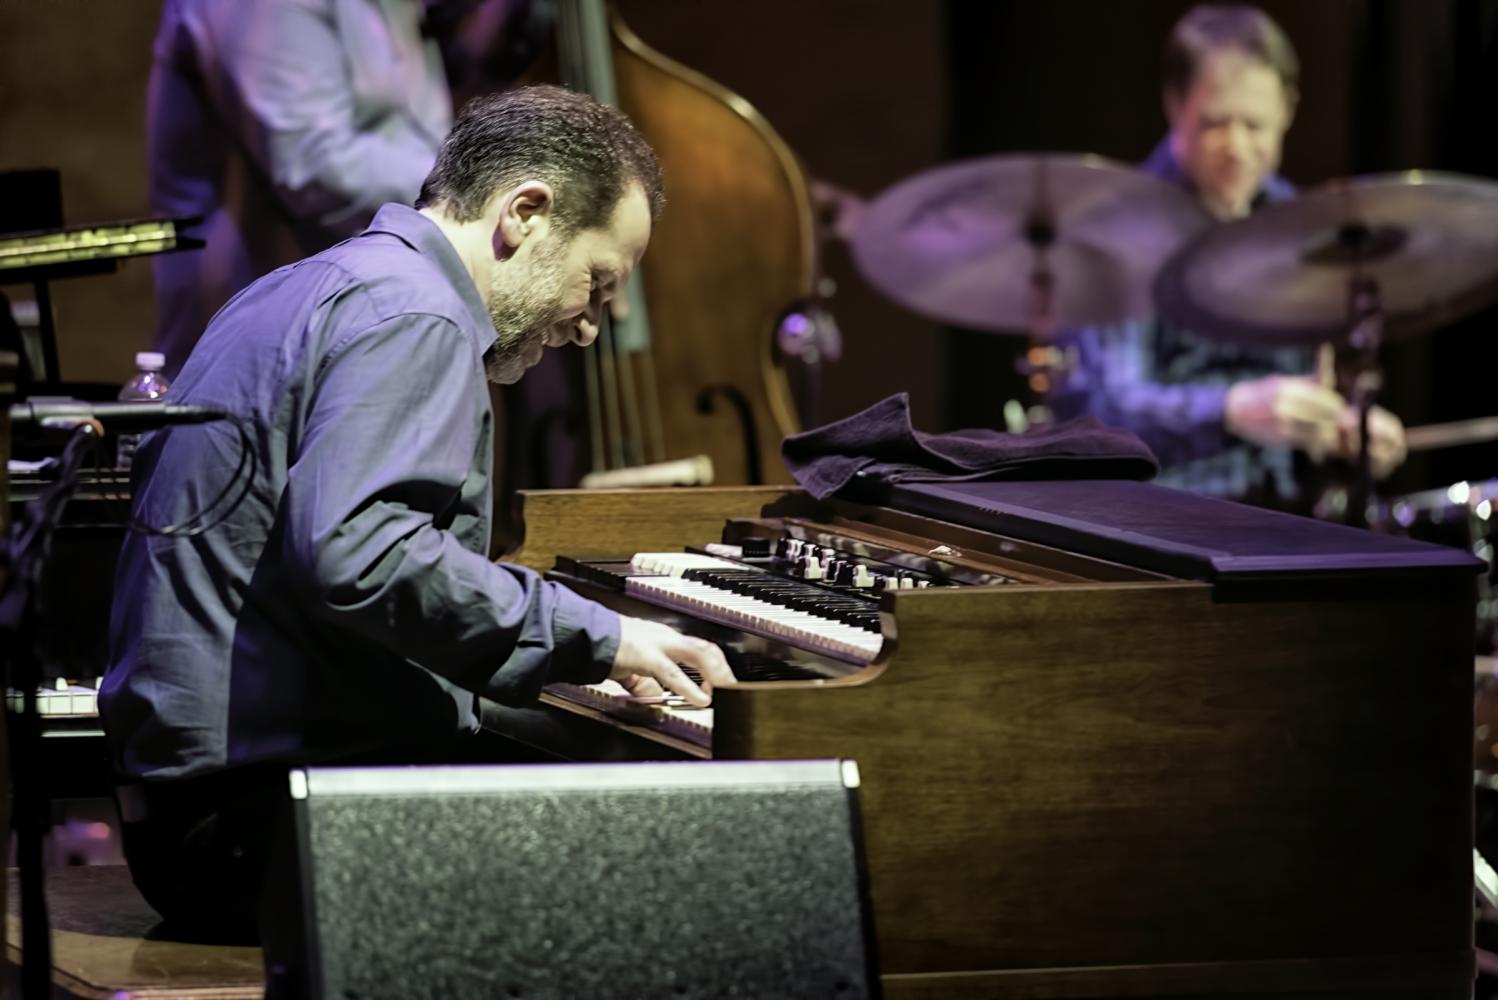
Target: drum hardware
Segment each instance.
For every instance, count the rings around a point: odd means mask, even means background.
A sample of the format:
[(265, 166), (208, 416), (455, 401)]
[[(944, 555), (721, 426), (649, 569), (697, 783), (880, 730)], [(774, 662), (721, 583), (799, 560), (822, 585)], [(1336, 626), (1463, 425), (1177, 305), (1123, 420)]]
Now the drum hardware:
[(776, 326), (775, 347), (780, 356), (798, 361), (800, 365), (789, 370), (792, 394), (796, 401), (796, 410), (805, 425), (816, 426), (822, 422), (821, 373), (824, 364), (839, 362), (842, 355), (842, 334), (829, 304), (836, 291), (836, 284), (831, 277), (820, 276), (813, 295), (789, 307), (781, 316)]
[(1247, 218), (1209, 229), (1164, 265), (1155, 282), (1155, 296), (1161, 317), (1208, 338), (1263, 348), (1333, 344), (1338, 388), (1357, 410), (1360, 441), (1356, 472), (1344, 510), (1349, 523), (1365, 524), (1374, 486), (1369, 457), (1368, 416), (1383, 385), (1377, 354), (1383, 341), (1423, 335), (1498, 298), (1498, 183), (1460, 175), (1413, 171), (1330, 182), (1290, 202), (1270, 206)]
[(1202, 336), (1240, 345), (1263, 347), (1307, 346), (1344, 341), (1349, 331), (1350, 277), (1368, 278), (1377, 289), (1382, 339), (1400, 340), (1423, 335), (1498, 299), (1498, 182), (1456, 174), (1412, 171), (1335, 181), (1241, 219), (1207, 229), (1162, 267), (1155, 284), (1155, 300), (1161, 316)]
[[(1190, 237), (1210, 224), (1210, 218), (1189, 194), (1162, 180), (1096, 156), (1044, 153), (999, 155), (934, 168), (900, 182), (879, 195), (864, 213), (852, 238), (853, 257), (865, 279), (897, 303), (930, 319), (980, 331), (1025, 334), (1030, 345), (1016, 366), (1041, 401), (1075, 361), (1075, 354), (1056, 343), (1055, 331), (1145, 318), (1153, 311), (1149, 290), (1155, 271)], [(1043, 414), (1007, 413), (1011, 430)]]
[(1474, 833), (1473, 862), (1477, 955), (1479, 971), (1498, 976), (1498, 872), (1489, 859), (1495, 857), (1495, 820), (1498, 816), (1498, 777), (1493, 773), (1498, 764), (1498, 679), (1494, 672), (1498, 662), (1491, 657), (1478, 655), (1475, 662), (1473, 712), (1474, 742)]
[[(1074, 355), (1055, 341), (1055, 331), (1156, 315), (1209, 338), (1260, 348), (1332, 344), (1337, 388), (1357, 409), (1360, 441), (1354, 484), (1337, 507), (1347, 521), (1367, 525), (1374, 501), (1367, 421), (1384, 383), (1377, 355), (1384, 340), (1419, 336), (1498, 298), (1498, 184), (1475, 177), (1416, 171), (1336, 181), (1240, 220), (1215, 226), (1192, 197), (1168, 183), (1096, 157), (1055, 154), (1009, 154), (938, 167), (902, 181), (878, 196), (862, 216), (852, 240), (854, 258), (865, 278), (895, 301), (929, 318), (981, 331), (1026, 334), (1030, 344), (1016, 365), (1040, 400), (1073, 365)], [(1409, 432), (1410, 449), (1498, 438), (1498, 418)], [(1013, 400), (1003, 409), (1009, 430), (1023, 430), (1035, 415)]]
[(1480, 851), (1474, 848), (1473, 854), (1475, 885), (1485, 919), (1492, 920), (1498, 917), (1498, 871), (1489, 864)]
[(1370, 415), (1383, 385), (1383, 375), (1379, 362), (1384, 320), (1381, 292), (1377, 277), (1366, 270), (1367, 265), (1402, 246), (1404, 233), (1382, 226), (1377, 232), (1357, 220), (1338, 227), (1336, 242), (1329, 247), (1336, 259), (1347, 262), (1348, 329), (1345, 339), (1334, 344), (1337, 386), (1357, 412), (1358, 448), (1346, 522), (1359, 527), (1367, 525), (1367, 507), (1375, 488), (1369, 430)]
[[(1489, 570), (1478, 577), (1476, 608), (1476, 645), (1479, 653), (1492, 653), (1498, 646), (1498, 479), (1473, 482), (1459, 482), (1443, 488), (1403, 495), (1371, 506), (1370, 527), (1381, 532), (1404, 535), (1420, 540), (1467, 550), (1488, 564)], [(1494, 728), (1494, 746), (1498, 748), (1498, 728)], [(1498, 714), (1493, 720), (1498, 726)]]

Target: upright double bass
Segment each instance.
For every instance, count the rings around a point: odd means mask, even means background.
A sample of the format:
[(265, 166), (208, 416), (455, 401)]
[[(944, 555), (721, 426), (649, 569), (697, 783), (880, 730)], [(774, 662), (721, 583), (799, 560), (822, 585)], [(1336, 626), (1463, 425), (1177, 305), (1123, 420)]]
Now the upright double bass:
[(663, 166), (668, 204), (652, 235), (649, 251), (625, 293), (625, 314), (604, 324), (594, 346), (582, 352), (582, 377), (535, 372), (507, 400), (507, 459), (529, 466), (508, 479), (511, 485), (558, 485), (556, 433), (564, 423), (586, 436), (580, 469), (592, 473), (635, 470), (671, 461), (673, 469), (711, 470), (710, 481), (729, 485), (786, 481), (779, 450), (781, 438), (799, 427), (778, 333), (784, 320), (815, 299), (817, 261), (815, 227), (806, 178), (794, 154), (755, 109), (735, 94), (644, 45), (602, 0), (558, 0), (555, 27), (562, 82), (623, 109), (652, 144)]

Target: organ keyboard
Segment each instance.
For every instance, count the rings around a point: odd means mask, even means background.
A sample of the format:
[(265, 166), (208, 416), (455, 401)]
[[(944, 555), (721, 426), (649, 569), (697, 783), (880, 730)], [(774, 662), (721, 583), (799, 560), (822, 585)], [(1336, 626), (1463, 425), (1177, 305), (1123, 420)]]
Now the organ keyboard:
[(708, 711), (629, 698), (618, 686), (551, 686), (533, 710), (485, 705), (485, 725), (569, 759), (852, 757), (858, 761), (883, 986), (888, 997), (1402, 997), (1455, 1000), (1470, 991), (1470, 633), (1475, 562), (1461, 553), (1128, 483), (996, 483), (892, 488), (877, 496), (823, 503), (782, 488), (530, 493), (521, 498), (527, 534), (515, 558), (624, 613), (654, 618), (722, 645), (739, 680), (718, 690)]
[(807, 582), (769, 572), (765, 567), (717, 558), (648, 553), (636, 555), (631, 561), (633, 572), (621, 578), (625, 592), (641, 600), (687, 611), (705, 619), (788, 640), (855, 664), (872, 663), (882, 644), (877, 607), (853, 587)]
[(623, 720), (633, 720), (658, 732), (681, 740), (696, 747), (710, 747), (712, 732), (712, 709), (689, 706), (672, 699), (657, 703), (632, 696), (623, 686), (611, 679), (600, 683), (587, 685), (557, 684), (549, 686), (552, 695), (579, 705), (592, 707)]
[[(57, 720), (96, 719), (98, 715), (97, 701), (99, 678), (94, 678), (84, 683), (59, 679), (38, 692), (38, 714), (46, 719)], [(23, 698), (19, 691), (7, 690), (6, 695), (8, 708), (18, 714), (21, 710)]]

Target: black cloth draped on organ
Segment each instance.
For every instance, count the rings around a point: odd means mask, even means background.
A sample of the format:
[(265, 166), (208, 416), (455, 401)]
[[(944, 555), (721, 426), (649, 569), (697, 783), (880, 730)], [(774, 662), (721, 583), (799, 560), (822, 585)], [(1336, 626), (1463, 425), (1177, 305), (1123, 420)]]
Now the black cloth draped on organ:
[(1121, 479), (1148, 480), (1158, 472), (1158, 462), (1145, 444), (1132, 432), (1103, 425), (1088, 416), (1015, 434), (977, 427), (933, 435), (913, 428), (907, 393), (899, 393), (847, 418), (783, 439), (782, 454), (790, 473), (804, 489), (819, 499), (826, 499), (856, 478), (888, 483), (987, 480)]

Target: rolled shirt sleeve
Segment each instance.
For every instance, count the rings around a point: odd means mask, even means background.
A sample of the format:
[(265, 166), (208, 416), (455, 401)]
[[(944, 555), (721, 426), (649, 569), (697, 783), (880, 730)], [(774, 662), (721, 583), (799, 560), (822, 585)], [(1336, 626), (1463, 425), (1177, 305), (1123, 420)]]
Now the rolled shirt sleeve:
[(285, 558), (294, 578), (306, 579), (313, 613), (336, 627), (351, 630), (467, 688), (515, 705), (535, 699), (544, 684), (560, 680), (588, 683), (605, 678), (618, 648), (618, 616), (523, 567), (495, 563), (459, 539), (458, 528), (474, 525), (490, 499), (486, 477), (480, 482), (470, 472), (491, 444), (488, 397), (473, 391), (476, 379), (482, 384), (482, 363), (471, 342), (451, 321), (435, 315), (405, 314), (364, 327), (334, 346), (316, 372), (305, 423), (297, 435), (286, 487)]
[(1227, 431), (1224, 420), (1226, 397), (1230, 386), (1220, 379), (1168, 384), (1155, 380), (1145, 368), (1149, 352), (1147, 324), (1133, 323), (1116, 327), (1083, 329), (1072, 334), (1068, 341), (1077, 347), (1077, 363), (1051, 402), (1058, 415), (1063, 418), (1088, 414), (1109, 425), (1128, 428), (1141, 437), (1166, 468), (1221, 453), (1239, 442)]

